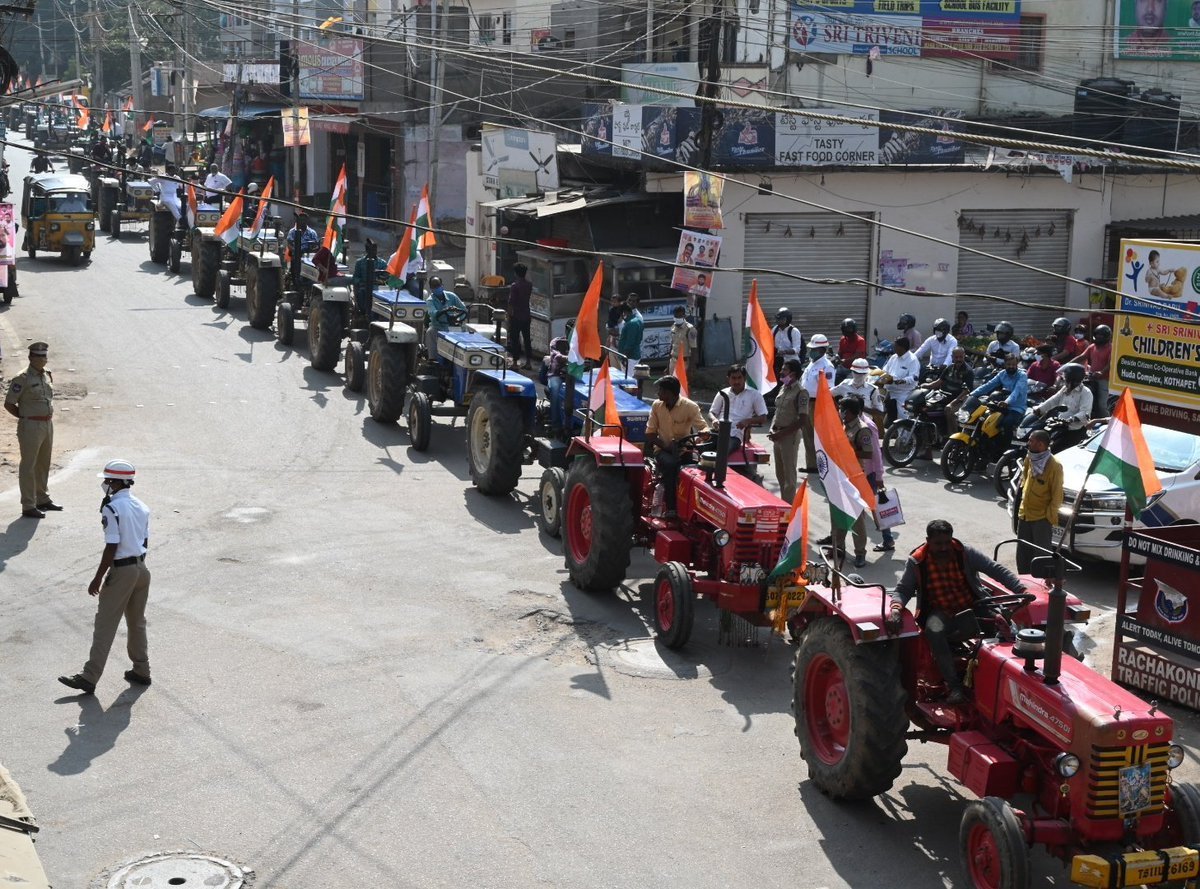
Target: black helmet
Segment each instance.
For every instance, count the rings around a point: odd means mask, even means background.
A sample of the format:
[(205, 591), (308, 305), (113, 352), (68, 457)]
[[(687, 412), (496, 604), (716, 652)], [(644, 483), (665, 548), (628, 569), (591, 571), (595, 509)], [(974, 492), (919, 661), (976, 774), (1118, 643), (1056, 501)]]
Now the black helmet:
[(430, 290), (435, 290), (442, 287), (443, 283), (441, 278), (435, 275), (430, 277), (427, 283)]
[(898, 317), (897, 330), (904, 331), (914, 328), (916, 324), (915, 316), (909, 313), (903, 313)]
[(855, 335), (857, 332), (857, 324), (854, 318), (845, 318), (841, 324), (841, 330), (842, 334), (848, 336)]
[(1083, 380), (1085, 376), (1085, 370), (1083, 366), (1077, 363), (1069, 363), (1063, 367), (1062, 371), (1064, 379), (1067, 383), (1073, 386), (1079, 385)]
[(1052, 323), (1052, 331), (1054, 335), (1059, 336), (1070, 334), (1072, 330), (1072, 324), (1066, 317), (1059, 317)]
[(1013, 325), (1005, 320), (995, 326), (995, 333), (998, 340), (1005, 342), (1013, 336), (1014, 330)]
[(1110, 343), (1112, 339), (1112, 331), (1110, 327), (1106, 325), (1099, 325), (1093, 331), (1093, 340), (1095, 344), (1104, 345)]
[(776, 319), (777, 323), (790, 323), (792, 320), (792, 314), (789, 308), (785, 307), (781, 307), (776, 314)]
[(933, 328), (934, 333), (950, 333), (951, 329), (950, 323), (944, 318), (939, 318), (934, 321)]

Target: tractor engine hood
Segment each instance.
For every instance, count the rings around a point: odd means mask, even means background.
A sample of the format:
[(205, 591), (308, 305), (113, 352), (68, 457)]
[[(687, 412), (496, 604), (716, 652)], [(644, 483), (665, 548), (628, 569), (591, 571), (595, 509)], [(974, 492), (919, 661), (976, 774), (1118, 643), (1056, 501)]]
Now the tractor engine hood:
[(681, 474), (682, 502), (718, 528), (734, 533), (738, 530), (739, 524), (757, 526), (758, 536), (775, 535), (789, 508), (788, 504), (755, 483), (735, 473), (729, 473), (722, 488), (717, 488), (707, 482), (705, 471), (695, 467), (686, 467)]

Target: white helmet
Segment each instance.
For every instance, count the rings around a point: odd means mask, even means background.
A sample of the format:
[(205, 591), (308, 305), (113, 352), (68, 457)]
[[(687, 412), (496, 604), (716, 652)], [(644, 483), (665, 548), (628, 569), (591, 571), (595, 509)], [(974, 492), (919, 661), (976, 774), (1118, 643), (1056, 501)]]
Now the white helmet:
[(851, 371), (854, 373), (865, 374), (870, 372), (870, 365), (867, 359), (861, 357), (854, 360), (851, 365)]
[(828, 348), (829, 345), (829, 341), (826, 335), (818, 333), (812, 336), (808, 344), (808, 348)]
[(119, 480), (132, 484), (136, 473), (135, 467), (129, 461), (117, 459), (108, 462), (98, 477), (106, 479)]

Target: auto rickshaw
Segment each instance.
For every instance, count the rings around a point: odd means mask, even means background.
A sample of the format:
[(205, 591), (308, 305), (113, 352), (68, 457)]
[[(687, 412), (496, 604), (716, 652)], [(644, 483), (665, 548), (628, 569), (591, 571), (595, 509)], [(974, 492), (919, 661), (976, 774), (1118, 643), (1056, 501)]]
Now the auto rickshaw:
[(46, 173), (25, 177), (21, 208), (21, 216), (25, 234), (23, 247), (31, 258), (36, 258), (37, 251), (58, 252), (73, 265), (90, 258), (95, 242), (95, 223), (89, 183), (85, 177), (71, 174)]

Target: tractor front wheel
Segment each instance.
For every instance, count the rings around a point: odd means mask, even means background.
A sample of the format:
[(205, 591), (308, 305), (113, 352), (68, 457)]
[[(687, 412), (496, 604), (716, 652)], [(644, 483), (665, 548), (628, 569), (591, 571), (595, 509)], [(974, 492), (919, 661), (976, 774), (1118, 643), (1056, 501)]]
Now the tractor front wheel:
[(662, 566), (657, 574), (653, 589), (654, 600), (653, 607), (654, 626), (659, 640), (670, 650), (681, 650), (690, 638), (694, 622), (695, 595), (691, 577), (684, 564), (672, 561)]
[(315, 370), (328, 371), (335, 368), (340, 350), (344, 323), (341, 304), (319, 300), (311, 306), (308, 327), (308, 342), (310, 354), (310, 364)]
[(193, 241), (192, 263), (193, 281), (193, 289), (196, 296), (202, 299), (210, 299), (214, 298), (220, 262), (221, 250), (220, 242), (213, 242), (205, 241), (198, 236)]
[(432, 422), (431, 403), (429, 397), (425, 392), (415, 391), (409, 395), (408, 400), (407, 421), (409, 434), (412, 448), (419, 452), (427, 451), (430, 443)]
[(605, 591), (613, 589), (625, 580), (633, 541), (634, 517), (628, 480), (621, 468), (603, 468), (587, 457), (580, 457), (572, 466), (566, 475), (565, 508), (565, 563), (572, 582), (584, 591)]
[[(151, 222), (151, 231), (148, 239), (150, 256), (151, 261), (157, 264), (162, 264), (167, 262), (170, 255), (172, 241), (171, 234), (176, 225), (176, 221), (171, 211), (161, 210), (155, 210)], [(172, 271), (178, 272), (178, 261)]]
[(558, 467), (549, 467), (542, 473), (538, 488), (538, 507), (535, 518), (539, 529), (549, 537), (557, 538), (561, 535), (563, 500), (565, 481), (565, 471)]
[(516, 398), (504, 398), (495, 388), (477, 389), (472, 399), (467, 418), (469, 468), (473, 483), (485, 495), (506, 495), (518, 485), (522, 469), (523, 425), (521, 406)]
[(977, 889), (1026, 889), (1030, 884), (1029, 859), (1028, 848), (1019, 822), (1012, 808), (1006, 801), (996, 797), (987, 797), (968, 803), (960, 825), (960, 850), (969, 885)]
[(363, 389), (365, 376), (365, 352), (363, 343), (352, 341), (347, 344), (345, 351), (343, 367), (344, 385), (347, 390), (353, 392), (359, 392)]
[(176, 239), (170, 239), (169, 243), (167, 263), (168, 269), (172, 274), (178, 274), (181, 268), (182, 254), (182, 246), (180, 241)]
[(228, 308), (231, 298), (231, 292), (232, 284), (230, 271), (225, 270), (220, 270), (218, 274), (218, 279), (215, 291), (215, 303), (217, 307), (224, 309)]
[(830, 617), (815, 621), (801, 636), (794, 667), (794, 716), (802, 757), (807, 761), (810, 779), (819, 790), (836, 799), (865, 800), (887, 791), (901, 771), (902, 760), (907, 751), (906, 736), (908, 721), (905, 711), (906, 695), (899, 678), (898, 649), (890, 642), (856, 645), (847, 625), (840, 618)]
[(116, 208), (112, 208), (110, 215), (108, 230), (113, 238), (119, 240), (121, 237), (121, 211)]
[(282, 302), (277, 305), (276, 320), (276, 338), (279, 343), (286, 346), (292, 345), (294, 338), (294, 311), (290, 302)]
[[(266, 266), (256, 266), (252, 263), (248, 266), (247, 285), (247, 315), (250, 325), (257, 329), (268, 329), (274, 314), (280, 291), (279, 284), (280, 276), (277, 268)], [(250, 289), (253, 281), (253, 290)]]

